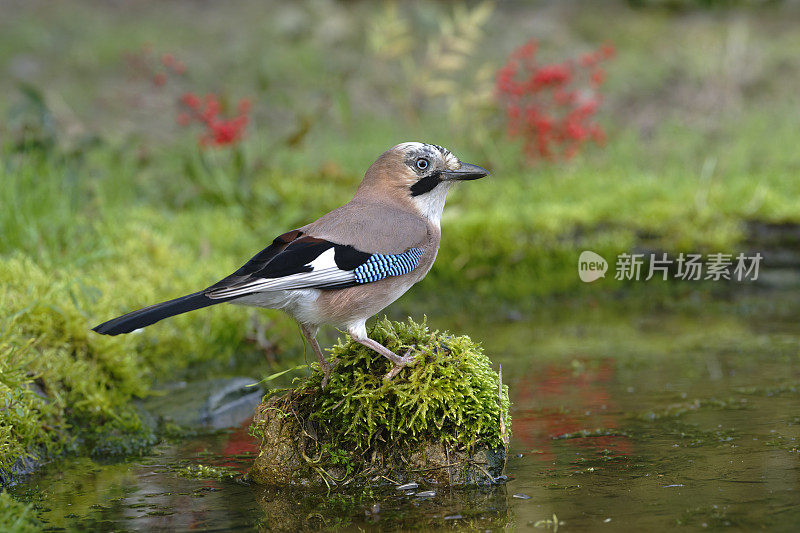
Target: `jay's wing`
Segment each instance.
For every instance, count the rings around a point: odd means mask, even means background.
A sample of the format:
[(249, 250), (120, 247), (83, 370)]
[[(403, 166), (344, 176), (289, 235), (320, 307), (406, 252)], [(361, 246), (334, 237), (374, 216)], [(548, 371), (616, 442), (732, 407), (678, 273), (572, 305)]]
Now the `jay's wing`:
[(112, 335), (127, 333), (154, 323), (168, 317), (224, 302), (245, 295), (263, 291), (308, 288), (343, 288), (353, 286), (407, 273), (417, 267), (422, 251), (418, 248), (411, 248), (399, 254), (372, 254), (359, 251), (355, 247), (343, 245), (305, 235), (302, 230), (294, 230), (276, 238), (270, 246), (260, 252), (233, 274), (204, 290), (134, 311), (103, 323), (92, 329), (98, 333)]
[(230, 299), (258, 292), (309, 288), (324, 289), (339, 289), (377, 281), (387, 277), (405, 274), (417, 267), (423, 252), (418, 248), (411, 248), (399, 254), (381, 254), (364, 252), (352, 247), (305, 235), (299, 229), (276, 238), (272, 245), (255, 256), (235, 273), (203, 291), (209, 299)]

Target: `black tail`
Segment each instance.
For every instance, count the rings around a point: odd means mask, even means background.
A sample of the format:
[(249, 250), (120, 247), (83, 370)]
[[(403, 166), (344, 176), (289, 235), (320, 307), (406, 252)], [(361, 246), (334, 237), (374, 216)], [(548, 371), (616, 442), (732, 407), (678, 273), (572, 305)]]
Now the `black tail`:
[(202, 292), (198, 292), (137, 310), (98, 325), (93, 330), (98, 333), (108, 335), (116, 335), (130, 332), (149, 325), (169, 317), (227, 301), (228, 299), (210, 299)]

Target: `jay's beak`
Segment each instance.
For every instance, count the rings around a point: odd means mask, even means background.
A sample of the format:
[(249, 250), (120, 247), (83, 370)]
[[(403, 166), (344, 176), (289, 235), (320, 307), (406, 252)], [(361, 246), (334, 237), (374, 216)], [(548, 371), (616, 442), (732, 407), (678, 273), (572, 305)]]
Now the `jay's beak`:
[(460, 168), (457, 170), (442, 171), (441, 175), (444, 180), (473, 180), (482, 178), (489, 175), (488, 171), (481, 167), (476, 165), (466, 163), (462, 163)]

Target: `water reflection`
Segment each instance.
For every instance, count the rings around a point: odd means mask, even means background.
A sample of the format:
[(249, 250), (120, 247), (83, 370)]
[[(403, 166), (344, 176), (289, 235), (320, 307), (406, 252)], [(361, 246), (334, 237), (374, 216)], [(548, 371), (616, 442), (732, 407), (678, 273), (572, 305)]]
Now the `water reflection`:
[[(514, 393), (515, 404), (520, 406), (514, 417), (514, 443), (531, 453), (538, 461), (552, 462), (556, 459), (554, 451), (554, 439), (568, 439), (571, 445), (588, 451), (605, 450), (614, 455), (629, 455), (632, 450), (632, 444), (627, 436), (616, 431), (620, 426), (620, 413), (606, 386), (614, 377), (614, 360), (604, 359), (593, 363), (582, 361), (568, 368), (554, 364), (549, 364), (535, 376), (518, 380)], [(593, 433), (590, 438), (572, 438), (584, 433)]]
[[(226, 433), (160, 445), (147, 457), (108, 463), (77, 459), (55, 463), (13, 490), (35, 504), (50, 527), (68, 529), (167, 530), (171, 531), (249, 529), (284, 531), (331, 529), (358, 530), (449, 528), (481, 531), (525, 527), (567, 531), (661, 530), (685, 524), (690, 530), (723, 527), (792, 531), (800, 521), (800, 329), (796, 322), (800, 299), (787, 297), (784, 305), (746, 305), (733, 301), (717, 315), (666, 312), (649, 314), (646, 320), (635, 314), (561, 316), (556, 319), (481, 326), (498, 334), (496, 339), (487, 334), (485, 347), (502, 366), (512, 394), (514, 423), (507, 484), (496, 487), (446, 490), (424, 484), (407, 494), (391, 487), (338, 489), (330, 492), (295, 489), (281, 490), (248, 485), (229, 472), (246, 472), (257, 446), (243, 426)], [(181, 474), (187, 465), (218, 467), (219, 479), (194, 479)], [(745, 309), (758, 309), (757, 318)], [(433, 496), (419, 496), (430, 489)]]
[(423, 491), (398, 491), (392, 487), (384, 487), (373, 489), (357, 489), (327, 493), (316, 493), (300, 489), (291, 490), (260, 487), (253, 489), (263, 514), (258, 523), (261, 530), (281, 531), (316, 530), (326, 528), (382, 529), (389, 526), (393, 529), (411, 529), (445, 527), (474, 530), (500, 530), (512, 522), (511, 512), (507, 505), (508, 497), (505, 485), (493, 487), (449, 489), (435, 488), (425, 496), (420, 496)]

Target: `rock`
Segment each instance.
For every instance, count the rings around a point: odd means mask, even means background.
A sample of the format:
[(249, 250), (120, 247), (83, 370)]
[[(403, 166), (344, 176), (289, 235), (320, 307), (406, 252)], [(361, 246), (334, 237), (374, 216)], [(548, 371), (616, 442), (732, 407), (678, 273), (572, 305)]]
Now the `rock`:
[(245, 421), (249, 419), (253, 412), (254, 408), (260, 401), (263, 395), (263, 391), (257, 382), (249, 378), (230, 378), (216, 387), (208, 397), (201, 411), (200, 420), (205, 426), (217, 429), (241, 425)]
[(184, 382), (174, 383), (160, 390), (153, 396), (142, 402), (142, 408), (155, 419), (167, 420), (186, 428), (200, 428), (217, 429), (238, 426), (248, 420), (263, 396), (263, 390), (254, 379), (242, 377), (214, 379), (188, 383)]
[[(502, 475), (505, 466), (506, 452), (503, 446), (493, 449), (483, 445), (470, 452), (453, 448), (439, 442), (430, 441), (414, 447), (388, 447), (382, 450), (375, 449), (367, 461), (360, 464), (360, 481), (386, 483), (387, 479), (398, 481), (410, 481), (405, 486), (417, 486), (414, 479), (437, 485), (462, 485), (491, 484)], [(258, 484), (271, 485), (324, 485), (334, 480), (346, 480), (350, 477), (346, 466), (319, 461), (320, 449), (325, 447), (325, 443), (317, 440), (314, 425), (306, 425), (305, 430), (297, 425), (297, 419), (291, 416), (284, 417), (276, 414), (284, 407), (280, 405), (285, 396), (271, 398), (266, 402), (258, 406), (253, 422), (262, 432), (260, 451), (250, 472), (250, 478)]]
[(419, 356), (414, 366), (405, 368), (390, 382), (383, 380), (390, 363), (359, 344), (349, 341), (341, 342), (331, 350), (337, 364), (326, 390), (319, 388), (323, 377), (318, 370), (295, 388), (268, 398), (257, 407), (251, 430), (261, 438), (260, 450), (249, 477), (258, 484), (281, 486), (346, 485), (352, 483), (424, 483), (430, 485), (459, 485), (492, 484), (503, 477), (509, 421), (507, 387), (499, 385), (499, 378), (478, 346), (467, 338), (429, 332), (424, 324), (383, 322), (377, 323), (370, 336), (398, 353), (413, 345)]
[(16, 459), (11, 467), (6, 470), (0, 470), (0, 487), (7, 487), (13, 485), (22, 477), (34, 472), (45, 462), (39, 453), (31, 452), (27, 455)]

